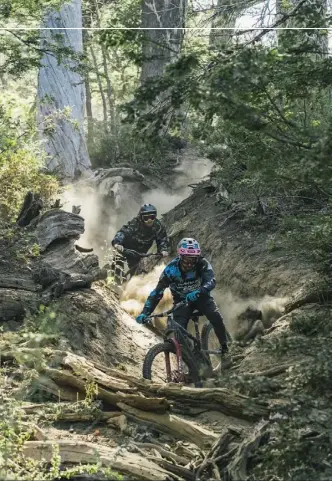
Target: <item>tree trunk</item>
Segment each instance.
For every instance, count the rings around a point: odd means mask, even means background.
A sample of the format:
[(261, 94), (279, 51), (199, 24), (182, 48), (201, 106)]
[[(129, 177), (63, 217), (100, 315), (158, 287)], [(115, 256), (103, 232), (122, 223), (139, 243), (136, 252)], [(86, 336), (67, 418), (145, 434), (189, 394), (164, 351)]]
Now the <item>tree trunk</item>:
[[(104, 44), (101, 42), (101, 52), (102, 56), (103, 72), (106, 82), (107, 101), (108, 103), (109, 114), (111, 122), (111, 128), (112, 132), (115, 132), (115, 116), (114, 99), (112, 86), (110, 77), (108, 73), (108, 66), (109, 56), (107, 55), (107, 51)], [(98, 2), (97, 0), (95, 2), (95, 9), (97, 25), (98, 29), (102, 27), (100, 19), (100, 16)]]
[[(42, 57), (38, 80), (38, 119), (41, 125), (41, 137), (46, 140), (45, 149), (48, 155), (47, 166), (51, 171), (56, 171), (66, 177), (72, 178), (79, 173), (90, 169), (91, 165), (85, 140), (84, 127), (84, 83), (81, 75), (77, 70), (79, 62), (77, 58), (66, 58), (66, 63), (60, 63), (57, 54), (47, 53)], [(53, 30), (42, 30), (41, 45), (51, 50), (63, 46), (69, 47), (76, 54), (82, 54), (83, 50), (82, 37), (82, 23), (81, 0), (74, 0), (62, 6), (59, 12), (49, 11), (46, 15), (42, 26)], [(71, 111), (67, 117), (58, 113), (69, 107)], [(50, 126), (50, 120), (56, 124)], [(70, 28), (77, 28), (77, 30), (70, 30)]]
[(92, 46), (90, 46), (90, 49), (95, 71), (99, 90), (102, 101), (103, 111), (103, 118), (105, 123), (105, 127), (106, 127), (108, 118), (107, 111), (107, 106), (105, 94), (103, 88), (101, 77), (98, 69), (98, 65), (96, 56), (94, 50)]
[[(210, 34), (210, 46), (214, 48), (221, 49), (230, 48), (231, 46), (233, 31), (231, 30), (221, 30), (223, 28), (234, 28), (237, 16), (239, 16), (239, 12), (234, 11), (234, 0), (218, 0), (215, 14), (211, 26), (213, 29)], [(213, 30), (217, 28), (220, 30)]]
[(110, 78), (108, 74), (107, 59), (106, 50), (104, 46), (105, 45), (101, 45), (101, 50), (103, 62), (103, 68), (104, 74), (106, 81), (106, 88), (108, 105), (110, 118), (111, 122), (111, 126), (112, 132), (115, 132), (116, 125), (115, 124), (115, 111), (114, 104), (113, 91)]
[(151, 28), (154, 30), (144, 30), (144, 39), (142, 48), (143, 62), (141, 73), (141, 84), (144, 84), (148, 79), (162, 75), (165, 67), (170, 62), (176, 59), (181, 49), (185, 22), (186, 0), (142, 0), (142, 29)]
[[(86, 100), (85, 104), (87, 121), (87, 138), (88, 146), (91, 146), (93, 143), (93, 119), (92, 102), (92, 98), (90, 80), (89, 71), (87, 71), (85, 75), (85, 90)], [(87, 30), (83, 30), (83, 48), (86, 59), (88, 55), (88, 50), (89, 34)]]
[(87, 142), (90, 147), (93, 143), (94, 134), (93, 133), (93, 120), (92, 103), (92, 99), (90, 83), (89, 74), (88, 72), (86, 75), (85, 83), (86, 99), (86, 105), (87, 127)]

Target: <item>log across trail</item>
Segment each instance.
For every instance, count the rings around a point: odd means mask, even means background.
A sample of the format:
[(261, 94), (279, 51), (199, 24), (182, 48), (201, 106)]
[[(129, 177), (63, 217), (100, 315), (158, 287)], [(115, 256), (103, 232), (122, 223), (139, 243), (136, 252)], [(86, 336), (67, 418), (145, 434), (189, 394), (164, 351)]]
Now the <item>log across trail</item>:
[[(127, 374), (120, 370), (110, 369), (99, 364), (95, 365), (92, 361), (69, 352), (46, 348), (42, 350), (46, 362), (38, 368), (40, 374), (39, 378), (35, 383), (41, 390), (55, 395), (64, 401), (73, 401), (85, 398), (87, 383), (94, 382), (97, 386), (97, 398), (103, 401), (105, 405), (126, 411), (127, 406), (143, 412), (145, 416), (144, 420), (148, 422), (148, 414), (152, 412), (154, 416), (163, 416), (172, 411), (172, 406), (176, 406), (177, 412), (189, 413), (191, 409), (203, 406), (207, 409), (218, 411), (230, 416), (246, 420), (253, 421), (268, 415), (268, 408), (266, 404), (226, 388), (197, 388), (173, 384), (157, 384), (144, 379), (138, 379)], [(40, 356), (41, 349), (23, 348), (19, 351), (33, 362), (35, 351)], [(17, 353), (9, 350), (2, 353), (2, 360), (14, 359)], [(176, 436), (183, 429), (174, 427), (169, 429)], [(155, 417), (151, 420), (151, 424), (158, 424)], [(197, 442), (202, 444), (204, 436)], [(135, 417), (134, 410), (130, 416)], [(165, 425), (165, 421), (160, 424)]]
[[(127, 421), (170, 437), (177, 444), (177, 450), (157, 441), (145, 443), (133, 438), (124, 446), (112, 447), (99, 443), (84, 442), (80, 439), (49, 439), (42, 427), (36, 426), (33, 438), (25, 442), (23, 450), (24, 455), (35, 460), (51, 460), (57, 444), (62, 465), (99, 462), (101, 466), (111, 468), (134, 479), (161, 480), (183, 480), (194, 481), (211, 476), (215, 479), (221, 479), (218, 466), (226, 468), (231, 461), (233, 472), (245, 474), (248, 454), (241, 431), (237, 428), (228, 427), (220, 434), (187, 418), (199, 408), (220, 412), (244, 420), (255, 421), (269, 414), (268, 406), (226, 388), (195, 388), (173, 384), (158, 384), (134, 377), (120, 370), (112, 369), (67, 351), (21, 347), (18, 358), (25, 359), (25, 367), (37, 369), (39, 376), (33, 382), (34, 390), (55, 396), (59, 403), (27, 404), (22, 407), (27, 419), (44, 419), (56, 406), (58, 422), (95, 422), (117, 427), (121, 432), (126, 433)], [(80, 404), (78, 399), (85, 400), (90, 383), (95, 385), (94, 394), (95, 400), (102, 401), (102, 410), (95, 414), (77, 408)], [(14, 365), (19, 353), (9, 348), (1, 353), (1, 361)], [(37, 353), (39, 357), (42, 351), (43, 362), (36, 363)], [(251, 440), (251, 446), (259, 442)]]

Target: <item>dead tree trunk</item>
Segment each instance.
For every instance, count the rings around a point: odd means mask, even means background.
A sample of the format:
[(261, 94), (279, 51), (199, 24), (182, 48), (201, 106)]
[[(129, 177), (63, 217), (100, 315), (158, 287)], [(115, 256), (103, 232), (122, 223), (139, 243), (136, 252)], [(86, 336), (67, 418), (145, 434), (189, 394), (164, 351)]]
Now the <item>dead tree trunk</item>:
[(141, 75), (141, 83), (144, 84), (148, 79), (162, 75), (167, 64), (176, 59), (180, 52), (182, 44), (185, 21), (186, 0), (142, 0), (142, 28), (145, 29), (149, 28), (154, 30), (144, 30), (144, 39), (142, 48), (143, 60)]
[[(50, 30), (42, 30), (41, 46), (49, 51), (42, 57), (38, 80), (38, 119), (41, 126), (41, 135), (45, 142), (45, 150), (48, 155), (47, 166), (50, 170), (60, 173), (65, 177), (73, 178), (77, 174), (90, 169), (91, 165), (85, 140), (84, 127), (84, 82), (78, 70), (80, 58), (83, 51), (82, 36), (82, 23), (81, 0), (73, 0), (69, 3), (65, 3), (58, 12), (53, 10), (46, 14), (43, 25)], [(72, 53), (69, 57), (68, 54), (62, 63), (56, 54), (63, 46), (72, 49)], [(70, 113), (64, 116), (64, 110), (70, 108)]]

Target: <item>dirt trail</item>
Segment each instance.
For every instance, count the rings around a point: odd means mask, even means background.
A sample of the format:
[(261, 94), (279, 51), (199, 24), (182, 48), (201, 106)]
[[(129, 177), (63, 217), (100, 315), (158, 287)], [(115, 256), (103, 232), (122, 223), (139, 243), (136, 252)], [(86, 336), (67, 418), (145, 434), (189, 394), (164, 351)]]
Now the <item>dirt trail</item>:
[[(133, 317), (139, 313), (148, 294), (155, 285), (163, 266), (159, 266), (148, 276), (134, 279), (127, 285), (120, 301), (104, 279), (96, 256), (78, 253), (73, 244), (84, 231), (84, 220), (79, 216), (55, 210), (45, 214), (29, 232), (28, 241), (23, 247), (29, 253), (21, 265), (16, 252), (22, 252), (22, 235), (3, 236), (1, 260), (5, 262), (7, 272), (1, 280), (0, 293), (5, 302), (2, 306), (2, 322), (7, 324), (9, 315), (17, 325), (27, 313), (35, 334), (27, 339), (21, 332), (0, 334), (1, 363), (4, 370), (6, 399), (19, 399), (24, 401), (22, 409), (27, 422), (36, 425), (24, 448), (25, 455), (39, 460), (43, 455), (50, 460), (52, 443), (57, 442), (63, 460), (74, 466), (82, 462), (95, 462), (97, 449), (103, 466), (109, 466), (132, 479), (169, 479), (190, 481), (225, 478), (232, 481), (246, 478), (248, 460), (264, 435), (265, 424), (258, 422), (270, 415), (270, 401), (262, 401), (256, 393), (245, 395), (238, 386), (236, 376), (243, 374), (254, 380), (273, 379), (278, 390), (271, 395), (278, 398), (292, 358), (278, 363), (273, 356), (267, 357), (257, 341), (246, 348), (233, 344), (232, 351), (237, 362), (219, 379), (208, 381), (202, 389), (153, 383), (141, 379), (142, 361), (148, 348), (159, 341), (159, 337), (146, 327), (137, 325)], [(288, 326), (289, 314), (276, 322), (286, 308), (287, 314), (302, 302), (300, 297), (293, 306), (288, 297), (294, 287), (305, 289), (316, 275), (310, 266), (297, 264), (284, 253), (271, 251), (267, 247), (267, 232), (257, 232), (235, 219), (224, 220), (226, 213), (202, 187), (164, 217), (169, 228), (173, 250), (179, 238), (185, 235), (198, 237), (204, 253), (212, 261), (218, 284), (215, 295), (230, 330), (238, 328), (235, 322), (240, 311), (250, 304), (264, 311), (265, 322), (274, 323), (275, 330), (266, 333), (266, 338), (272, 339)], [(41, 253), (34, 257), (29, 250), (36, 241), (41, 247)], [(171, 304), (169, 292), (160, 304), (158, 311)], [(8, 252), (16, 262), (5, 261), (3, 253)], [(49, 334), (43, 337), (45, 328)]]

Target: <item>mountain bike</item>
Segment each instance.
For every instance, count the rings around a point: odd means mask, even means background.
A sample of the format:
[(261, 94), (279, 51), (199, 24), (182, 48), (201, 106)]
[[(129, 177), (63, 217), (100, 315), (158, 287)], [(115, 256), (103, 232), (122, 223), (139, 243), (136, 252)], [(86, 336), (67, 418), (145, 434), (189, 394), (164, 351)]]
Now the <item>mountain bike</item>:
[[(208, 349), (212, 338), (211, 334), (214, 334), (213, 327), (210, 323), (204, 324), (201, 335), (199, 329), (199, 317), (203, 315), (196, 310), (191, 313), (190, 320), (194, 321), (195, 336), (191, 335), (188, 331), (177, 323), (174, 319), (174, 312), (180, 307), (189, 304), (185, 301), (181, 301), (168, 310), (158, 314), (153, 314), (148, 317), (148, 322), (155, 318), (167, 317), (167, 328), (163, 334), (164, 342), (157, 344), (150, 348), (145, 357), (142, 370), (144, 378), (157, 382), (176, 383), (193, 384), (197, 387), (201, 387), (203, 378), (212, 377), (215, 370), (213, 367), (212, 356), (215, 356), (219, 360), (218, 367), (223, 368), (222, 358), (219, 344), (217, 349)], [(232, 341), (229, 333), (227, 333), (228, 341)], [(165, 358), (157, 358), (161, 354)]]
[[(153, 268), (159, 261), (162, 257), (160, 253), (140, 253), (134, 250), (130, 249), (124, 249), (122, 253), (116, 252), (113, 258), (111, 263), (110, 270), (114, 277), (117, 284), (121, 285), (127, 282), (135, 275), (139, 275), (144, 274), (150, 272)], [(135, 257), (139, 259), (137, 263), (131, 267), (126, 270), (125, 269), (126, 256), (131, 256)], [(154, 257), (155, 262), (147, 262), (149, 258), (151, 261)]]

